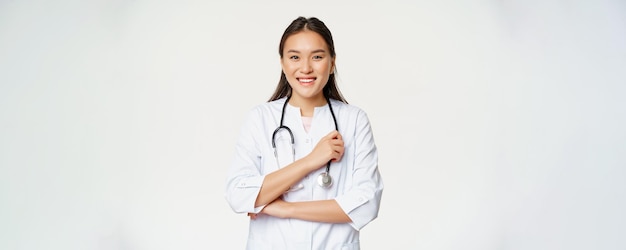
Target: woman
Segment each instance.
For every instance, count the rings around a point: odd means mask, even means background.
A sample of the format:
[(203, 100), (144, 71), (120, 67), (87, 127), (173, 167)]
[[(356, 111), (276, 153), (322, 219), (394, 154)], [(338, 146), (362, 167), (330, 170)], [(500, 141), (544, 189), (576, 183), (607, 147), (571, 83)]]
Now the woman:
[(236, 213), (247, 213), (250, 219), (247, 249), (360, 249), (359, 230), (377, 217), (383, 189), (383, 184), (378, 168), (378, 155), (368, 117), (360, 108), (348, 104), (337, 87), (335, 76), (335, 49), (331, 33), (322, 21), (316, 18), (299, 17), (288, 26), (281, 39), (279, 48), (282, 70), (278, 86), (269, 101), (252, 109), (244, 123), (237, 143), (235, 156), (228, 174), (225, 195), (227, 202)]

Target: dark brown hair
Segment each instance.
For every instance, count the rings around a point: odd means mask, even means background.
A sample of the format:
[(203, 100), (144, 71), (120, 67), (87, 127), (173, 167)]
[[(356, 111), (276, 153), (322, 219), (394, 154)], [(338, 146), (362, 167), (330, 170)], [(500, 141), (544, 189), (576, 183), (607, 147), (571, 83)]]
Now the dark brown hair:
[[(282, 36), (279, 46), (279, 54), (282, 60), (284, 45), (288, 37), (303, 30), (307, 30), (315, 32), (321, 36), (325, 41), (329, 49), (330, 56), (333, 58), (336, 56), (332, 34), (325, 24), (320, 20), (314, 17), (307, 18), (303, 17), (298, 17), (287, 27)], [(330, 75), (326, 85), (323, 89), (323, 93), (325, 97), (335, 99), (347, 103), (337, 86), (335, 75), (336, 75), (336, 65), (335, 67), (335, 73), (331, 74)], [(273, 101), (281, 98), (290, 95), (292, 90), (286, 78), (285, 74), (281, 71), (280, 79), (276, 88), (269, 101)]]

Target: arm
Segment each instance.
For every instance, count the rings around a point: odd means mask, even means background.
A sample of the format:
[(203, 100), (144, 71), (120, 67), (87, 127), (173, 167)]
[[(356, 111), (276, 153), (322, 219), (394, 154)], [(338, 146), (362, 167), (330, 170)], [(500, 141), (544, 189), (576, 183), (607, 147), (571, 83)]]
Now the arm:
[(291, 187), (310, 172), (310, 166), (303, 158), (265, 176), (262, 186), (255, 202), (255, 207), (266, 205), (278, 198)]
[(278, 199), (267, 205), (262, 211), (261, 213), (280, 218), (289, 218), (328, 223), (346, 223), (351, 222), (351, 220), (338, 204), (335, 200), (322, 200), (314, 201), (292, 202), (286, 202), (281, 199)]
[(351, 219), (350, 225), (355, 229), (359, 230), (372, 221), (377, 218), (384, 186), (378, 167), (378, 154), (370, 124), (367, 116), (365, 112), (359, 111), (356, 118), (355, 135), (355, 139), (352, 145), (355, 151), (354, 158), (354, 164), (352, 174), (352, 187), (344, 193), (336, 197), (335, 200), (343, 210)]
[(320, 141), (314, 150), (307, 156), (270, 174), (264, 175), (258, 170), (262, 162), (260, 148), (262, 144), (258, 135), (264, 133), (262, 126), (259, 122), (262, 114), (258, 111), (252, 111), (248, 116), (242, 128), (236, 147), (234, 159), (228, 174), (225, 193), (224, 195), (228, 203), (236, 213), (259, 213), (265, 205), (275, 200), (307, 174), (323, 166), (330, 160), (340, 159), (343, 153), (343, 141), (339, 133), (335, 131), (330, 133)]
[[(325, 200), (298, 202), (288, 202), (278, 199), (267, 205), (260, 213), (281, 218), (290, 218), (329, 223), (349, 223), (358, 231), (377, 217), (383, 189), (383, 184), (382, 179), (378, 170), (378, 156), (371, 129), (367, 117), (364, 113), (359, 113), (357, 121), (357, 128), (355, 132), (355, 165), (352, 173), (353, 181), (353, 186), (345, 193), (331, 200)], [(257, 215), (250, 215), (253, 220)]]
[(329, 160), (339, 160), (343, 154), (344, 150), (343, 140), (340, 134), (336, 131), (332, 131), (320, 140), (312, 152), (305, 157), (265, 176), (262, 186), (255, 202), (255, 206), (260, 206), (265, 205), (277, 199), (292, 186), (309, 173), (318, 169), (326, 164)]

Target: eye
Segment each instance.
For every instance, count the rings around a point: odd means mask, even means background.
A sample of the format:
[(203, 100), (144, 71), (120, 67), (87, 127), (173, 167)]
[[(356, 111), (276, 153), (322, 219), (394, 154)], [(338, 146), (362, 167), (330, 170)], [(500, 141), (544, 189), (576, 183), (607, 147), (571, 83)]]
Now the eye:
[(324, 58), (324, 57), (320, 55), (317, 55), (313, 56), (313, 59), (316, 60), (320, 60)]
[(296, 55), (293, 55), (289, 57), (291, 60), (297, 60), (300, 58)]

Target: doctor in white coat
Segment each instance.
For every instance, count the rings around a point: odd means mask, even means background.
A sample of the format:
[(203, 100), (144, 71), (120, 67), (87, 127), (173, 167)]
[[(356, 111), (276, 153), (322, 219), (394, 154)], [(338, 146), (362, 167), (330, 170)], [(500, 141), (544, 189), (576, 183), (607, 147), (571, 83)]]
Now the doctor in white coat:
[(299, 17), (288, 26), (282, 37), (279, 47), (282, 69), (281, 78), (273, 95), (268, 102), (254, 107), (247, 116), (242, 127), (226, 182), (225, 197), (234, 212), (248, 215), (250, 219), (247, 249), (360, 249), (359, 231), (378, 216), (383, 188), (383, 183), (378, 167), (378, 154), (370, 124), (366, 113), (358, 107), (348, 104), (339, 91), (334, 75), (335, 69), (335, 51), (331, 33), (323, 22), (316, 18)]

